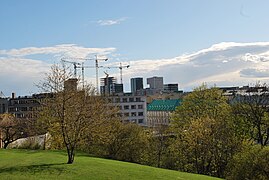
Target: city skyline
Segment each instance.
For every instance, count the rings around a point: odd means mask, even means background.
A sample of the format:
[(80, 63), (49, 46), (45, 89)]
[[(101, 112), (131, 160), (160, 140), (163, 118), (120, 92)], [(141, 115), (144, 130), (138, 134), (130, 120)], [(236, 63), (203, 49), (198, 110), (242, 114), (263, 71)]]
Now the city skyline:
[[(14, 0), (0, 2), (0, 19), (1, 27), (0, 40), (0, 90), (7, 96), (14, 92), (19, 95), (28, 95), (39, 92), (35, 86), (43, 77), (53, 63), (59, 63), (62, 57), (94, 58), (96, 54), (108, 58), (108, 62), (100, 62), (100, 65), (109, 66), (130, 65), (129, 69), (123, 69), (123, 81), (125, 91), (130, 91), (130, 79), (134, 77), (141, 77), (146, 78), (156, 76), (164, 77), (164, 83), (178, 83), (181, 90), (188, 91), (205, 82), (210, 85), (225, 86), (238, 86), (247, 85), (258, 81), (269, 82), (269, 38), (268, 34), (269, 26), (267, 19), (269, 15), (267, 9), (269, 2), (264, 0), (255, 1), (243, 0), (235, 2), (231, 0), (214, 2), (207, 0), (199, 2), (193, 0), (187, 1), (178, 1), (174, 0), (164, 1), (159, 0), (137, 1), (123, 1), (109, 2), (101, 0), (87, 1), (83, 0), (75, 1), (70, 0), (66, 1), (61, 0), (57, 1), (48, 0), (43, 2)], [(99, 78), (105, 77), (104, 71), (120, 80), (120, 74), (119, 69), (99, 69)], [(85, 76), (88, 83), (95, 84), (95, 69), (85, 69)], [(86, 65), (93, 66), (95, 61), (85, 61)]]

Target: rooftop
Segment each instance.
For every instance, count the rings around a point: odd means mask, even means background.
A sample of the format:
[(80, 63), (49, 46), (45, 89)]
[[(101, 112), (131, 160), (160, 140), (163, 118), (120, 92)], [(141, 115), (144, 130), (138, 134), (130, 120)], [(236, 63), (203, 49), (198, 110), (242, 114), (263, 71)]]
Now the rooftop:
[(178, 99), (172, 99), (168, 100), (153, 100), (152, 103), (148, 104), (147, 109), (149, 111), (174, 111), (178, 105), (179, 106), (181, 104), (182, 100)]

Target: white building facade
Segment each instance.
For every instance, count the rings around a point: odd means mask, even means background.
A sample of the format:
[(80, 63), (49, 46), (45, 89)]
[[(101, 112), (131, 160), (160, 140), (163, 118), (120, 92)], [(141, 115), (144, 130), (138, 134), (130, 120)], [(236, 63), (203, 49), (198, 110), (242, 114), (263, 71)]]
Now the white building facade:
[(147, 118), (146, 114), (147, 110), (146, 96), (140, 96), (129, 94), (117, 94), (119, 95), (109, 97), (111, 100), (112, 104), (118, 107), (119, 108), (123, 123), (124, 122), (130, 122), (135, 123), (142, 126), (146, 126), (147, 124)]

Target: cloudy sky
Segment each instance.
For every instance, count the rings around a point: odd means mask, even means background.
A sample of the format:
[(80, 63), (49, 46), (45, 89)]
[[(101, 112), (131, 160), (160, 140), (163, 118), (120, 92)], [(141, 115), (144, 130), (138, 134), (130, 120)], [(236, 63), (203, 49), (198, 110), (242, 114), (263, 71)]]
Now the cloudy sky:
[[(124, 89), (130, 91), (130, 77), (144, 77), (144, 82), (147, 77), (158, 76), (163, 76), (165, 83), (178, 83), (182, 90), (188, 91), (204, 82), (211, 85), (224, 86), (239, 86), (251, 84), (260, 81), (269, 83), (269, 0), (221, 0), (217, 1), (209, 0), (119, 0), (115, 1), (95, 0), (48, 0), (44, 1), (28, 0), (24, 1), (18, 0), (2, 0), (0, 6), (0, 89), (6, 96), (10, 96), (11, 92), (15, 92), (19, 95), (29, 95), (38, 91), (35, 86), (43, 77), (53, 63), (59, 63), (62, 57), (93, 58), (97, 55), (101, 57), (106, 57), (110, 60), (100, 63), (101, 66), (117, 67), (120, 63), (131, 66), (123, 69)], [(105, 77), (104, 70), (120, 80), (118, 68), (105, 69), (99, 68), (99, 77)], [(95, 84), (95, 68), (86, 68), (85, 73), (87, 82)], [(94, 61), (85, 61), (85, 65), (94, 67)], [(77, 75), (81, 75), (80, 69)]]

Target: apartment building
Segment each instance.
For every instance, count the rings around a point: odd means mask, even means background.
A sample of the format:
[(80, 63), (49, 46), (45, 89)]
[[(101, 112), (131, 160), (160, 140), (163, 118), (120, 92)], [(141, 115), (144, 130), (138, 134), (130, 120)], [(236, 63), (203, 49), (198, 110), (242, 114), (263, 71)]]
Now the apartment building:
[(140, 96), (134, 95), (130, 93), (124, 93), (113, 96), (108, 97), (111, 99), (111, 103), (116, 106), (119, 107), (120, 113), (122, 117), (122, 121), (125, 122), (130, 122), (135, 123), (142, 126), (146, 126), (147, 124), (146, 107), (147, 109), (146, 98), (145, 96)]

